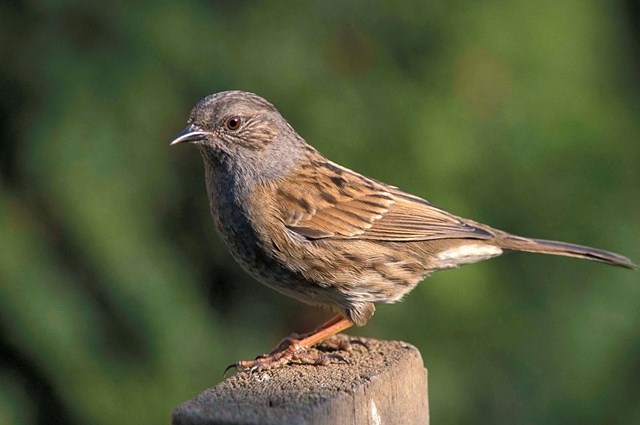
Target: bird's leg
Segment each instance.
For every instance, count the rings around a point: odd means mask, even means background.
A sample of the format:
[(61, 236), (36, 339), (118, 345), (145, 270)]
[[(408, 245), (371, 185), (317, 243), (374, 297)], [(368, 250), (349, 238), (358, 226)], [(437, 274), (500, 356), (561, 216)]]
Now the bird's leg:
[(305, 334), (298, 338), (286, 338), (270, 353), (249, 361), (240, 361), (229, 366), (227, 370), (234, 367), (238, 370), (248, 370), (252, 372), (280, 367), (290, 363), (295, 363), (319, 365), (323, 365), (328, 364), (331, 359), (335, 358), (346, 362), (346, 359), (336, 354), (320, 354), (310, 353), (308, 349), (320, 342), (350, 327), (354, 324), (351, 320), (339, 314), (317, 328), (312, 332)]
[(321, 325), (312, 331), (301, 334), (295, 332), (288, 336), (280, 340), (272, 349), (268, 354), (264, 354), (258, 357), (264, 357), (277, 352), (281, 351), (291, 344), (295, 340), (300, 340), (308, 337), (337, 323), (345, 317), (341, 314), (337, 314)]
[[(352, 339), (347, 335), (339, 334), (340, 330), (326, 337), (321, 340), (322, 346), (332, 350), (350, 350), (353, 343), (361, 345), (368, 349), (368, 347), (366, 343), (358, 339)], [(343, 314), (338, 314), (313, 331), (300, 335), (295, 339), (306, 338), (322, 330), (330, 327), (344, 319)], [(292, 338), (290, 337), (284, 339), (281, 343), (285, 340)]]

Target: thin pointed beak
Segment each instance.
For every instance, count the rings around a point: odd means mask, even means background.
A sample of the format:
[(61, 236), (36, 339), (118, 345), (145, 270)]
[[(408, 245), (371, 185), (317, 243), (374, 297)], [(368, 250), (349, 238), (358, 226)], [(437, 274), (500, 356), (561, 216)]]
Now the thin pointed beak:
[(204, 139), (212, 133), (204, 131), (196, 125), (192, 124), (188, 126), (179, 134), (176, 137), (169, 145), (172, 146), (182, 143), (199, 141)]

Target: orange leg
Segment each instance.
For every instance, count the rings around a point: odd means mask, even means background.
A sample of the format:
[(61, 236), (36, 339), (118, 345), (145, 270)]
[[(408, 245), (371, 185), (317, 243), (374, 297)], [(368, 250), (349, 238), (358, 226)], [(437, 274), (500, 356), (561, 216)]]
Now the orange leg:
[(248, 361), (240, 361), (229, 366), (227, 370), (234, 367), (239, 370), (243, 370), (256, 371), (280, 367), (290, 363), (317, 364), (315, 365), (328, 364), (331, 358), (345, 359), (338, 355), (317, 355), (308, 352), (308, 349), (320, 342), (350, 327), (354, 324), (351, 320), (345, 317), (341, 314), (338, 314), (311, 332), (300, 336), (300, 338), (285, 338), (278, 346), (275, 350), (268, 354), (260, 356), (254, 360)]
[[(325, 330), (330, 327), (344, 319), (344, 316), (341, 314), (337, 314), (327, 321), (313, 330), (313, 331), (301, 334), (295, 333), (289, 336), (282, 339), (270, 352), (270, 354), (281, 351), (288, 346), (294, 341), (299, 341), (306, 338)], [(269, 354), (263, 355), (258, 357), (268, 356)], [(340, 331), (334, 332), (339, 333)]]
[(338, 314), (309, 334), (305, 334), (303, 339), (299, 341), (299, 346), (311, 347), (327, 338), (345, 330), (354, 325), (354, 324), (350, 319), (346, 318), (341, 314)]

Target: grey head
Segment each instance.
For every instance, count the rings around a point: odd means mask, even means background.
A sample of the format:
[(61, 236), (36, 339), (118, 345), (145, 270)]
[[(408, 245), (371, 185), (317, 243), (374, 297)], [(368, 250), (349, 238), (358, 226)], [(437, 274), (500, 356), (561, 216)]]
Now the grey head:
[(283, 175), (309, 147), (281, 115), (271, 103), (256, 94), (240, 91), (226, 91), (207, 96), (196, 104), (192, 110), (187, 122), (188, 126), (170, 144), (175, 145), (187, 142), (197, 145), (200, 149), (206, 165), (217, 169), (222, 172), (242, 173), (246, 178), (269, 179)]

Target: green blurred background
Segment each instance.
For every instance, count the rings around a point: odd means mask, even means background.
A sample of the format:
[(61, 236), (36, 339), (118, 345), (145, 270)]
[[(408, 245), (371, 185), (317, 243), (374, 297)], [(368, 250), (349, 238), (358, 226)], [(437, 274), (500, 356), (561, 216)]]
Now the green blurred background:
[[(173, 407), (219, 381), (225, 365), (263, 352), (294, 330), (309, 330), (329, 316), (260, 286), (236, 266), (214, 231), (208, 212), (201, 159), (193, 147), (168, 148), (169, 140), (183, 128), (191, 107), (203, 96), (222, 90), (239, 89), (256, 92), (273, 102), (305, 138), (336, 162), (418, 194), (453, 212), (522, 235), (564, 240), (615, 250), (640, 261), (640, 7), (636, 1), (585, 0), (285, 2), (168, 1), (110, 2), (4, 0), (0, 5), (0, 133), (0, 424), (167, 424)], [(640, 424), (640, 273), (588, 262), (525, 254), (511, 254), (491, 261), (433, 275), (400, 304), (380, 307), (369, 324), (350, 333), (410, 342), (420, 348), (429, 371), (432, 421), (443, 424)]]

